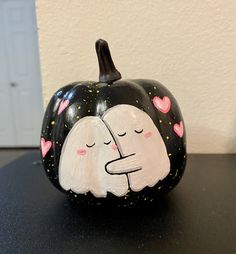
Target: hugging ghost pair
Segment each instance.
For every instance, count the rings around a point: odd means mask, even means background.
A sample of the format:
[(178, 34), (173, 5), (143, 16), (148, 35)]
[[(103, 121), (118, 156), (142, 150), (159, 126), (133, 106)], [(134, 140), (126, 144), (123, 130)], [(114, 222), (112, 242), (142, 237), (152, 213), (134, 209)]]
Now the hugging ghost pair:
[(159, 132), (149, 115), (143, 111), (131, 105), (121, 104), (108, 109), (101, 118), (97, 116), (88, 116), (81, 119), (74, 125), (67, 136), (62, 148), (59, 166), (59, 182), (63, 189), (72, 191), (81, 194), (90, 191), (95, 197), (106, 197), (108, 191), (119, 197), (127, 193), (129, 188), (136, 192), (141, 190), (147, 186), (152, 187), (160, 180), (164, 179), (168, 174), (170, 170), (170, 163), (165, 145)]

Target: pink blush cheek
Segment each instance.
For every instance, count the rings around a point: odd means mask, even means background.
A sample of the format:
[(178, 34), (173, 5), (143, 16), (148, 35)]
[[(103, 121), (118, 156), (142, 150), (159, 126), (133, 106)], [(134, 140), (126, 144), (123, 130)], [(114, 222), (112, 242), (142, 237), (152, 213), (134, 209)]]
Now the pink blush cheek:
[(112, 144), (112, 149), (116, 151), (117, 149), (117, 145), (116, 144)]
[(149, 131), (145, 133), (144, 136), (146, 139), (151, 137), (153, 134), (151, 131)]
[(86, 155), (86, 150), (83, 148), (79, 148), (79, 150), (78, 148), (76, 152), (78, 156), (79, 155), (83, 155), (81, 156)]

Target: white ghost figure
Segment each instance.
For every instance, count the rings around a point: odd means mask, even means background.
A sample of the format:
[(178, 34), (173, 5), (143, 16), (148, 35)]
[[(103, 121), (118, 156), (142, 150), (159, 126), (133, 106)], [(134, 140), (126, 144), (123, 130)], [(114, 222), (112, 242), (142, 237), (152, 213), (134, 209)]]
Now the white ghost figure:
[(126, 194), (128, 190), (127, 175), (112, 175), (106, 172), (105, 168), (105, 164), (120, 157), (118, 150), (110, 133), (103, 121), (99, 117), (91, 116), (87, 116), (78, 121), (73, 127), (67, 136), (62, 148), (59, 166), (59, 182), (63, 189), (68, 190), (70, 189), (76, 193), (85, 193), (89, 191), (96, 197), (106, 197), (108, 191), (117, 196), (122, 196)]
[(170, 163), (166, 148), (166, 147), (158, 130), (149, 116), (143, 111), (133, 106), (122, 104), (111, 108), (103, 114), (103, 119), (113, 136), (120, 151), (121, 157), (107, 164), (106, 167), (107, 172), (113, 175), (120, 174), (127, 174), (129, 180), (130, 188), (134, 191), (139, 191), (147, 186), (152, 187), (160, 180), (164, 179), (168, 174), (170, 170)]

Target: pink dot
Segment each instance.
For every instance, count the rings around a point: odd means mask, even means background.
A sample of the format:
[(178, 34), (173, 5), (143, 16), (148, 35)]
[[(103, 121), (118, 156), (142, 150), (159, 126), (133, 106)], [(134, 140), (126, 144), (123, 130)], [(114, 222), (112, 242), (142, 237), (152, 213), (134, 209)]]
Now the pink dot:
[(117, 145), (116, 144), (112, 144), (112, 148), (113, 150), (117, 150)]
[(79, 148), (77, 151), (77, 155), (83, 155), (81, 156), (86, 155), (86, 150), (83, 148)]
[(145, 133), (144, 136), (145, 138), (149, 138), (154, 134), (150, 131), (149, 131)]

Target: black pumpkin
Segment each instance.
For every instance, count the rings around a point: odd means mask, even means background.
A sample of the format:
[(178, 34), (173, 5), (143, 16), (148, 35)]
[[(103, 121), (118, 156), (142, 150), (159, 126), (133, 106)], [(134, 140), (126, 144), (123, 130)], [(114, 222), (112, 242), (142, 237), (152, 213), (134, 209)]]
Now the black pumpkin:
[[(85, 81), (71, 83), (58, 90), (51, 99), (46, 110), (43, 122), (41, 140), (41, 151), (43, 163), (46, 173), (51, 182), (60, 190), (68, 195), (70, 200), (89, 205), (93, 204), (97, 205), (114, 203), (119, 206), (131, 206), (138, 203), (151, 202), (161, 194), (169, 191), (179, 182), (184, 172), (186, 157), (186, 152), (185, 131), (182, 116), (178, 105), (174, 97), (163, 85), (158, 82), (153, 80), (139, 79), (121, 80), (121, 76), (115, 67), (112, 60), (107, 42), (101, 39), (96, 42), (96, 49), (100, 70), (99, 82)], [(163, 149), (159, 150), (158, 143), (155, 149), (147, 149), (143, 146), (143, 157), (148, 156), (152, 156), (154, 160), (149, 165), (151, 171), (155, 172), (154, 159), (157, 167), (162, 164), (163, 155), (158, 156), (158, 150), (161, 155), (164, 148), (169, 162), (169, 168), (166, 174), (150, 184), (148, 182), (142, 186), (142, 182), (148, 175), (148, 171), (144, 177), (140, 177), (135, 180), (129, 177), (134, 175), (135, 170), (129, 172), (125, 168), (118, 171), (122, 164), (118, 165), (113, 174), (108, 169), (109, 161), (100, 169), (112, 179), (121, 175), (127, 178), (127, 191), (116, 196), (113, 191), (109, 191), (112, 187), (112, 181), (105, 195), (94, 195), (93, 187), (88, 187), (87, 190), (79, 191), (83, 178), (76, 182), (71, 178), (71, 187), (63, 188), (60, 179), (65, 175), (73, 178), (73, 174), (81, 174), (74, 171), (70, 171), (70, 157), (65, 159), (65, 168), (69, 173), (63, 174), (64, 168), (60, 169), (60, 163), (64, 165), (64, 161), (61, 158), (61, 152), (66, 153), (66, 142), (71, 142), (71, 146), (76, 145), (76, 134), (68, 138), (69, 134), (73, 128), (83, 119), (87, 119), (96, 120), (103, 119), (103, 115), (107, 112), (112, 110), (116, 108), (115, 113), (109, 116), (112, 120), (112, 130), (105, 120), (105, 124), (112, 136), (113, 148), (118, 148), (119, 154), (118, 159), (112, 159), (111, 162), (122, 159), (134, 154), (127, 155), (123, 153), (124, 147), (120, 148), (120, 144), (115, 135), (119, 134), (119, 139), (126, 135), (126, 123), (129, 129), (134, 125), (129, 126), (129, 109), (134, 112), (138, 111), (138, 116), (134, 115), (134, 120), (141, 125), (132, 132), (133, 138), (125, 142), (131, 150), (133, 144), (142, 146), (144, 141), (136, 141), (143, 133), (142, 140), (156, 134), (150, 131), (145, 133), (142, 127), (144, 121), (139, 119), (139, 115), (150, 119), (154, 124), (157, 134), (159, 133), (164, 145)], [(93, 127), (86, 123), (82, 133), (78, 135), (89, 136), (90, 144), (82, 144), (86, 149), (81, 148), (74, 152), (68, 149), (68, 153), (75, 157), (81, 155), (85, 155), (86, 151), (92, 151), (96, 145), (90, 139), (94, 132)], [(124, 133), (113, 133), (113, 129), (124, 124)], [(135, 162), (129, 160), (123, 164), (135, 163), (142, 166), (142, 162), (137, 162), (141, 156), (139, 152), (139, 157), (135, 157)], [(96, 160), (91, 162), (95, 154), (86, 162), (96, 167)], [(73, 158), (71, 162), (71, 167), (79, 167), (73, 170), (80, 170), (80, 165), (73, 165)], [(96, 169), (91, 169), (90, 176), (94, 173), (96, 178)], [(99, 179), (94, 185), (102, 184), (103, 179)], [(102, 144), (96, 150), (99, 155), (102, 148)], [(104, 146), (108, 145), (111, 140), (104, 140)], [(91, 129), (90, 134), (86, 133), (86, 127), (88, 131)], [(141, 147), (133, 149), (141, 151)], [(102, 153), (100, 158), (105, 158)], [(120, 114), (119, 108), (123, 108)], [(139, 168), (143, 171), (144, 166)], [(76, 190), (75, 185), (79, 186)], [(89, 119), (88, 116), (94, 116)], [(86, 175), (86, 166), (84, 169)]]

